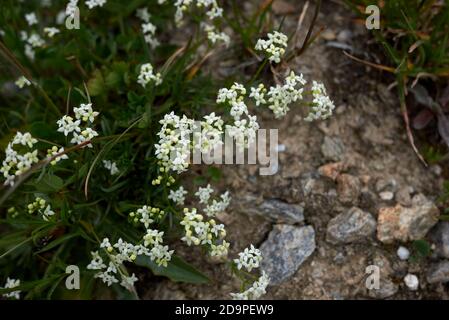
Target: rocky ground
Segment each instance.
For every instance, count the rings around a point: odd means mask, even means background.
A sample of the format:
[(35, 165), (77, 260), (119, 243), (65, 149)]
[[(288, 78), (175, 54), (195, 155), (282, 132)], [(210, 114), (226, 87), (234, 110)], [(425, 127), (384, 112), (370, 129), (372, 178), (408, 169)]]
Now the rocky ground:
[[(262, 268), (268, 272), (272, 280), (265, 299), (409, 299), (448, 298), (449, 264), (449, 222), (442, 222), (438, 219), (441, 209), (436, 201), (443, 183), (442, 168), (436, 165), (426, 168), (419, 162), (407, 140), (395, 92), (386, 88), (393, 81), (380, 72), (355, 62), (343, 54), (344, 49), (364, 58), (376, 58), (367, 48), (369, 34), (363, 27), (354, 23), (352, 14), (336, 2), (326, 0), (317, 24), (326, 28), (319, 39), (306, 52), (291, 63), (289, 67), (304, 74), (307, 79), (323, 80), (337, 107), (335, 116), (327, 121), (309, 124), (301, 120), (302, 110), (292, 110), (284, 120), (274, 121), (270, 114), (258, 114), (263, 128), (279, 128), (279, 140), (282, 145), (278, 173), (272, 176), (259, 176), (258, 166), (222, 166), (224, 180), (222, 184), (233, 193), (232, 207), (219, 218), (227, 225), (228, 237), (233, 246), (231, 256), (253, 243), (261, 249), (265, 258)], [(181, 254), (213, 279), (212, 284), (200, 286), (173, 283), (161, 278), (150, 278), (147, 283), (149, 290), (141, 296), (147, 299), (227, 299), (229, 292), (238, 291), (238, 284), (229, 274), (225, 265), (211, 261), (198, 261), (200, 251), (194, 252), (190, 249)], [(421, 260), (416, 258), (412, 242), (425, 238), (432, 246), (432, 255)], [(378, 266), (380, 273), (380, 288), (369, 290), (366, 285), (368, 266)], [(285, 21), (285, 27), (294, 30), (304, 1), (289, 1), (294, 9)], [(416, 286), (416, 278), (408, 276), (406, 285), (404, 278), (409, 274), (415, 275), (420, 283)]]

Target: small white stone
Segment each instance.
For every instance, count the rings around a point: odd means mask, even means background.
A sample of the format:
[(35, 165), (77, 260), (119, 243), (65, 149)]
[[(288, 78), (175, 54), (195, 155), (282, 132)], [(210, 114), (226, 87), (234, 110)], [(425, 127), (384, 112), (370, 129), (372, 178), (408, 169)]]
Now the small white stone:
[(400, 259), (401, 260), (405, 261), (406, 260), (410, 257), (410, 252), (406, 247), (400, 246), (397, 251), (397, 254)]
[(390, 191), (386, 191), (379, 193), (379, 195), (382, 200), (387, 200), (385, 201), (392, 200), (394, 197), (394, 193)]
[(404, 279), (404, 281), (406, 285), (409, 289), (414, 291), (418, 289), (419, 287), (419, 281), (417, 276), (412, 274), (407, 274)]

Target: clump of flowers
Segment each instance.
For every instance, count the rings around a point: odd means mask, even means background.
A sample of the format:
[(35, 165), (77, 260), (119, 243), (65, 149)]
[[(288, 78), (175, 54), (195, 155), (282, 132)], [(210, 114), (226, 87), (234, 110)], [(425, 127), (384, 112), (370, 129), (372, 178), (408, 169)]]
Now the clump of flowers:
[[(99, 134), (96, 131), (90, 127), (93, 123), (95, 119), (99, 114), (99, 112), (93, 111), (91, 102), (88, 104), (81, 104), (79, 108), (76, 107), (73, 109), (75, 114), (75, 119), (68, 115), (64, 115), (61, 119), (57, 121), (58, 127), (59, 127), (57, 131), (63, 133), (66, 137), (68, 134), (72, 134), (72, 138), (70, 143), (75, 144), (81, 144), (91, 140)], [(92, 145), (88, 142), (87, 146), (92, 148)]]
[[(11, 289), (20, 286), (21, 281), (17, 279), (12, 279), (8, 277), (5, 284), (4, 289)], [(14, 291), (7, 293), (3, 294), (3, 297), (8, 298), (20, 299), (20, 295), (21, 291), (19, 289), (18, 291)]]
[(309, 115), (305, 119), (306, 121), (310, 121), (329, 118), (332, 114), (335, 108), (334, 104), (327, 94), (324, 85), (315, 81), (314, 80), (312, 87), (313, 100), (311, 109)]
[(162, 78), (160, 73), (158, 73), (154, 74), (154, 70), (152, 65), (150, 63), (146, 63), (141, 66), (140, 71), (137, 82), (143, 87), (145, 88), (148, 83), (153, 82), (154, 82), (156, 86), (160, 85), (162, 82)]
[(306, 83), (302, 74), (298, 75), (296, 75), (293, 71), (287, 76), (283, 85), (272, 86), (268, 92), (263, 84), (261, 84), (255, 88), (251, 88), (251, 92), (250, 97), (254, 98), (257, 106), (261, 105), (268, 105), (268, 107), (273, 113), (276, 119), (280, 118), (286, 115), (289, 110), (289, 105), (302, 99), (303, 87)]
[(160, 44), (159, 42), (155, 37), (156, 30), (156, 26), (150, 22), (150, 15), (147, 8), (142, 8), (137, 10), (136, 16), (142, 20), (142, 23), (141, 28), (144, 35), (145, 42), (149, 44), (152, 49), (155, 49)]
[(52, 165), (56, 165), (59, 161), (64, 160), (69, 158), (67, 154), (65, 154), (65, 151), (63, 147), (58, 148), (57, 146), (53, 146), (52, 148), (47, 150), (47, 157), (48, 159), (52, 159), (50, 163)]
[(103, 160), (103, 164), (105, 169), (109, 170), (111, 175), (115, 175), (119, 173), (120, 172), (118, 168), (116, 163), (110, 160)]
[(178, 205), (184, 205), (185, 200), (185, 196), (187, 193), (187, 192), (182, 185), (176, 190), (170, 190), (170, 192), (168, 196), (168, 198)]
[[(16, 176), (18, 176), (29, 170), (33, 165), (39, 161), (38, 156), (38, 150), (33, 150), (33, 146), (37, 143), (37, 140), (31, 136), (31, 134), (27, 132), (22, 134), (21, 132), (17, 132), (17, 133), (10, 143), (9, 142), (5, 151), (6, 156), (2, 164), (0, 171), (3, 175), (6, 180), (3, 184), (13, 186), (15, 181)], [(21, 146), (21, 150), (27, 151), (21, 153), (15, 150), (15, 146)]]
[[(231, 293), (231, 297), (235, 300), (253, 300), (259, 298), (266, 293), (266, 289), (269, 284), (270, 279), (264, 270), (261, 275), (261, 276), (243, 291), (239, 293)], [(244, 269), (249, 273), (254, 269), (259, 268), (262, 261), (262, 256), (260, 250), (256, 248), (251, 244), (251, 246), (238, 254), (239, 258), (234, 260), (235, 267), (239, 270)], [(246, 284), (249, 281), (245, 280)]]
[(26, 77), (22, 76), (18, 78), (15, 83), (20, 89), (25, 88), (23, 87), (27, 86), (31, 85), (31, 83)]
[(175, 19), (175, 23), (179, 25), (182, 21), (185, 13), (189, 8), (191, 6), (195, 3), (197, 8), (203, 8), (206, 10), (206, 14), (208, 18), (212, 20), (221, 16), (222, 18), (223, 10), (218, 4), (216, 0), (177, 0), (174, 4), (176, 8)]
[(284, 34), (275, 30), (273, 33), (268, 33), (268, 40), (263, 39), (259, 39), (256, 44), (255, 49), (259, 51), (264, 51), (270, 62), (279, 63), (282, 57), (285, 53), (288, 45), (288, 37)]
[(250, 143), (254, 141), (259, 125), (257, 121), (257, 117), (249, 114), (247, 106), (244, 101), (247, 92), (245, 87), (241, 84), (235, 82), (230, 89), (224, 88), (219, 90), (217, 98), (217, 103), (223, 103), (231, 106), (230, 114), (234, 120), (233, 124), (226, 125), (226, 131), (229, 136), (235, 139), (237, 146), (241, 148), (248, 147)]
[(49, 204), (47, 204), (46, 200), (39, 197), (36, 197), (34, 202), (30, 203), (27, 207), (28, 211), (29, 214), (33, 214), (37, 211), (41, 216), (43, 220), (48, 221), (51, 217), (55, 215), (55, 212), (54, 212)]
[(204, 29), (210, 42), (214, 44), (221, 41), (227, 46), (225, 47), (229, 46), (230, 42), (230, 37), (224, 32), (222, 32), (218, 31), (216, 27), (212, 25), (208, 24), (204, 24)]
[(195, 194), (199, 199), (199, 203), (204, 205), (204, 213), (209, 217), (214, 217), (218, 214), (225, 211), (229, 205), (231, 199), (228, 190), (220, 196), (220, 200), (215, 199), (211, 199), (211, 195), (214, 191), (209, 184), (205, 187), (200, 187)]

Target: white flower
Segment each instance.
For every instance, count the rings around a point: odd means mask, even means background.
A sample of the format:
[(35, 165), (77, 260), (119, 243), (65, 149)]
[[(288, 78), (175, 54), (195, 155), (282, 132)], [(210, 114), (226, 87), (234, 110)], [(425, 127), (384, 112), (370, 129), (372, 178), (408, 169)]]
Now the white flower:
[(312, 90), (313, 97), (314, 97), (312, 106), (309, 114), (305, 119), (306, 121), (310, 121), (322, 119), (325, 120), (331, 116), (335, 107), (331, 99), (327, 95), (326, 90), (323, 84), (313, 81)]
[[(55, 146), (51, 147), (53, 148), (47, 150), (47, 156), (48, 158), (52, 158), (55, 156), (56, 156), (52, 161), (51, 162), (50, 161), (51, 165), (56, 165), (59, 161), (64, 160), (69, 158), (67, 154), (62, 154), (65, 150), (64, 149), (63, 147), (59, 148)], [(57, 155), (60, 154), (62, 155), (57, 156), (55, 155)]]
[(67, 115), (64, 115), (61, 119), (57, 121), (57, 123), (59, 127), (57, 131), (62, 133), (66, 136), (70, 133), (75, 132), (79, 132), (81, 131), (80, 124), (81, 120), (77, 120), (73, 121), (73, 118)]
[(34, 12), (30, 12), (32, 13), (25, 14), (25, 18), (29, 26), (31, 26), (35, 24), (38, 24), (38, 22), (36, 14)]
[(46, 221), (48, 221), (50, 217), (54, 215), (55, 213), (51, 208), (51, 207), (49, 204), (45, 209), (45, 210), (42, 215), (42, 218)]
[(151, 16), (148, 11), (148, 8), (144, 7), (146, 8), (143, 8), (137, 9), (136, 16), (140, 19), (145, 22), (149, 22)]
[[(12, 279), (8, 277), (5, 284), (4, 289), (9, 289), (14, 288), (20, 286), (20, 280), (16, 279)], [(5, 294), (3, 294), (3, 297), (8, 298), (20, 299), (20, 295), (21, 291), (13, 291)]]
[(177, 190), (170, 190), (170, 192), (168, 196), (168, 199), (172, 200), (174, 202), (178, 205), (184, 205), (185, 200), (185, 196), (187, 193), (187, 191), (182, 187), (184, 186), (180, 186)]
[(99, 7), (101, 7), (108, 1), (104, 0), (86, 0), (85, 3), (88, 7), (90, 9), (94, 8), (98, 6)]
[(222, 243), (217, 245), (213, 244), (211, 244), (211, 248), (210, 255), (213, 257), (224, 257), (228, 255), (228, 251), (229, 249), (230, 243), (223, 240), (223, 242)]
[(152, 248), (149, 255), (152, 260), (155, 261), (158, 266), (162, 266), (167, 267), (168, 263), (171, 259), (172, 256), (174, 252), (174, 250), (169, 250), (168, 246), (163, 246), (158, 244)]
[(117, 175), (115, 174), (119, 173), (119, 169), (117, 167), (116, 163), (109, 160), (103, 160), (103, 164), (105, 168), (109, 170), (111, 175)]
[(251, 88), (251, 92), (249, 96), (249, 97), (254, 98), (255, 102), (256, 102), (256, 106), (258, 106), (261, 104), (265, 104), (268, 102), (265, 100), (265, 96), (267, 92), (267, 90), (263, 84), (259, 84), (259, 86), (255, 88), (253, 87)]
[(23, 87), (27, 86), (31, 85), (31, 83), (26, 77), (22, 76), (18, 78), (15, 83), (20, 89), (25, 88)]
[(271, 87), (267, 95), (268, 97), (268, 108), (273, 111), (276, 119), (285, 116), (289, 110), (289, 105), (292, 103), (302, 99), (303, 88), (301, 87), (297, 88), (298, 85), (304, 86), (306, 83), (301, 73), (298, 77), (292, 70), (288, 77), (286, 77), (284, 85), (276, 85), (276, 87)]
[(235, 300), (254, 300), (259, 298), (266, 293), (266, 289), (269, 284), (270, 280), (267, 274), (263, 271), (262, 270), (262, 274), (259, 279), (255, 282), (254, 282), (252, 286), (245, 291), (240, 293), (231, 293), (231, 297)]
[(120, 283), (120, 285), (127, 289), (127, 290), (132, 291), (134, 287), (134, 283), (139, 279), (135, 276), (134, 272), (131, 276), (122, 276), (122, 280)]
[(76, 119), (79, 119), (85, 122), (90, 121), (90, 122), (94, 122), (95, 118), (99, 115), (99, 112), (93, 111), (92, 107), (92, 103), (88, 103), (90, 104), (81, 104), (78, 108), (76, 107), (73, 109), (75, 114)]
[(216, 28), (212, 25), (205, 24), (204, 26), (204, 30), (206, 31), (209, 41), (213, 44), (217, 43), (217, 42), (221, 41), (228, 47), (230, 43), (230, 37), (224, 32), (218, 32)]
[(259, 39), (256, 44), (255, 49), (259, 51), (264, 51), (271, 62), (279, 63), (281, 61), (281, 57), (285, 54), (285, 51), (287, 47), (288, 37), (284, 34), (275, 30), (273, 33), (268, 33), (268, 40)]
[(213, 192), (214, 191), (211, 187), (209, 183), (206, 187), (199, 187), (198, 191), (194, 194), (201, 200), (199, 202), (202, 204), (207, 204), (210, 198), (210, 196)]
[(101, 243), (100, 246), (100, 248), (103, 248), (109, 250), (107, 251), (112, 251), (112, 246), (109, 240), (109, 238), (104, 238)]
[(70, 0), (67, 5), (66, 7), (66, 11), (65, 12), (66, 16), (70, 17), (74, 17), (75, 14), (77, 10), (79, 10), (77, 5), (79, 0)]
[(247, 270), (249, 273), (253, 269), (259, 267), (262, 260), (262, 258), (260, 250), (256, 248), (251, 244), (251, 246), (238, 254), (240, 258), (234, 260), (237, 266), (239, 270), (243, 268)]
[(150, 246), (153, 247), (157, 245), (162, 244), (163, 240), (162, 238), (164, 234), (164, 232), (162, 231), (150, 229), (147, 229), (147, 232), (145, 236), (143, 237), (144, 241), (144, 246), (146, 247)]
[(44, 29), (44, 33), (48, 35), (47, 36), (51, 38), (55, 35), (61, 32), (60, 31), (58, 28), (52, 27), (47, 27), (45, 28)]
[(99, 254), (98, 251), (94, 251), (96, 252), (91, 252), (92, 259), (88, 266), (87, 265), (87, 269), (96, 270), (100, 270), (106, 268), (106, 266), (103, 262), (103, 260)]
[(166, 114), (160, 122), (162, 126), (158, 134), (159, 138), (159, 142), (155, 146), (156, 151), (155, 152), (157, 158), (160, 162), (160, 166), (164, 168), (165, 171), (174, 171), (178, 173), (184, 172), (188, 168), (190, 159), (191, 143), (190, 135), (191, 135), (195, 127), (194, 121), (188, 118), (184, 115), (182, 118), (171, 112), (170, 114)]
[(29, 170), (33, 164), (39, 161), (37, 154), (38, 150), (33, 150), (29, 152), (23, 153), (19, 153), (13, 149), (14, 145), (22, 145), (27, 147), (32, 148), (37, 141), (37, 140), (32, 137), (30, 133), (25, 133), (17, 132), (17, 133), (12, 140), (6, 147), (5, 152), (6, 157), (2, 163), (2, 167), (0, 167), (0, 172), (6, 180), (3, 184), (12, 186), (14, 185), (16, 176), (20, 175), (25, 172)]
[(145, 88), (148, 83), (153, 82), (154, 82), (156, 86), (160, 85), (162, 82), (161, 74), (160, 73), (154, 74), (153, 70), (153, 66), (149, 63), (147, 63), (142, 65), (140, 69), (140, 73), (138, 77), (138, 81), (137, 82)]

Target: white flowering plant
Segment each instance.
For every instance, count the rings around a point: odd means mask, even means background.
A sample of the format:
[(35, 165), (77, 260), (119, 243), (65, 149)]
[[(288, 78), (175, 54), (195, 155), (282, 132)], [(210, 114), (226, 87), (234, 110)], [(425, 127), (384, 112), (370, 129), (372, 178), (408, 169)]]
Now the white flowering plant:
[[(229, 265), (230, 273), (242, 281), (241, 290), (227, 296), (236, 299), (256, 299), (264, 294), (269, 283), (269, 275), (259, 269), (263, 258), (260, 251), (252, 245), (239, 254), (227, 239), (226, 225), (219, 219), (232, 202), (231, 192), (218, 190), (211, 184), (220, 177), (219, 168), (213, 167), (203, 176), (192, 178), (189, 155), (192, 150), (207, 152), (221, 144), (225, 129), (244, 149), (254, 139), (260, 126), (256, 115), (265, 110), (278, 119), (284, 117), (293, 106), (306, 106), (305, 120), (312, 121), (331, 117), (334, 106), (323, 85), (315, 81), (309, 89), (303, 75), (290, 67), (284, 59), (289, 51), (289, 38), (271, 24), (269, 4), (260, 7), (248, 18), (226, 1), (210, 0), (143, 1), (95, 0), (36, 0), (4, 3), (0, 12), (0, 54), (6, 66), (0, 74), (0, 142), (1, 154), (0, 183), (0, 296), (5, 299), (64, 298), (100, 298), (108, 289), (117, 297), (139, 298), (141, 292), (138, 281), (150, 274), (188, 283), (207, 283), (210, 279), (195, 267), (195, 259), (183, 259), (192, 247), (200, 247), (207, 257)], [(207, 61), (232, 52), (253, 61), (258, 67), (247, 75), (237, 71), (221, 77)], [(68, 291), (65, 285), (66, 268), (72, 264), (80, 268), (80, 291)], [(246, 26), (236, 21), (248, 21)]]

